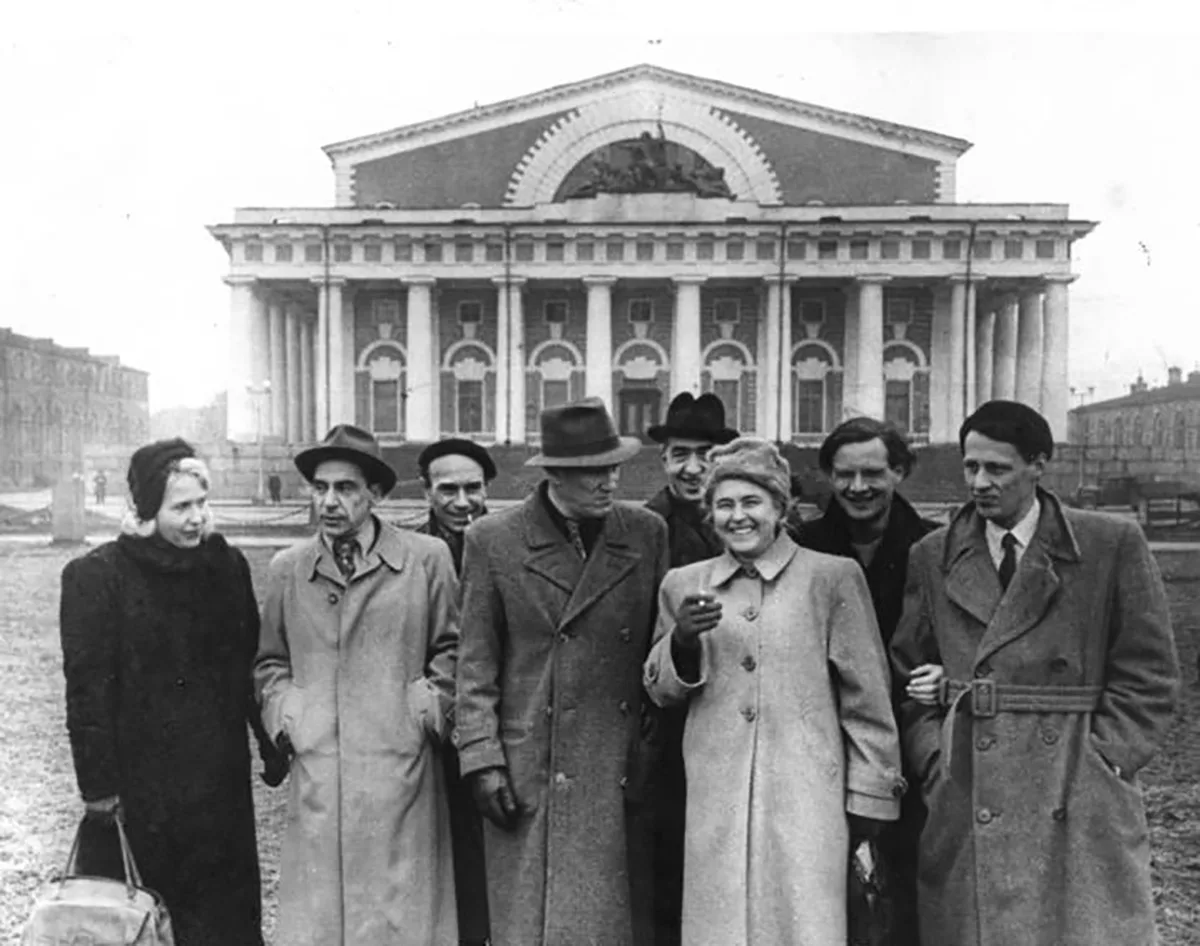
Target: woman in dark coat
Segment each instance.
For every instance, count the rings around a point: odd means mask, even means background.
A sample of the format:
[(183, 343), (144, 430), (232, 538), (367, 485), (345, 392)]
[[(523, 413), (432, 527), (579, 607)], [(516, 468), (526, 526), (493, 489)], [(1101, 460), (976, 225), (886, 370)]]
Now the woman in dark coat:
[[(212, 532), (207, 470), (186, 442), (176, 439), (143, 446), (132, 457), (128, 478), (135, 514), (128, 517), (118, 538), (67, 564), (63, 572), (60, 620), (66, 682), (67, 724), (85, 813), (79, 872), (121, 877), (119, 846), (112, 819), (119, 810), (145, 884), (162, 895), (172, 918), (178, 946), (261, 946), (261, 905), (247, 723), (261, 731), (251, 690), (251, 669), (257, 646), (259, 622), (248, 565), (242, 554)], [(275, 785), (286, 773), (269, 742), (259, 745)]]

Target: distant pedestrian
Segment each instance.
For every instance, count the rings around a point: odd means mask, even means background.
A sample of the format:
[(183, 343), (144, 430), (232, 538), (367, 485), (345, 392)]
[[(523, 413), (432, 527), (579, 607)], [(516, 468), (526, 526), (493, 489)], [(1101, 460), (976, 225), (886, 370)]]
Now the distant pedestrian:
[(98, 470), (93, 479), (94, 496), (96, 505), (103, 506), (106, 500), (107, 478), (103, 470)]
[(277, 472), (272, 472), (267, 479), (267, 485), (269, 497), (272, 504), (278, 505), (281, 501), (282, 480)]
[[(66, 689), (66, 715), (77, 780), (86, 810), (80, 853), (80, 872), (123, 877), (120, 849), (112, 822), (119, 808), (144, 883), (161, 894), (172, 916), (177, 946), (261, 946), (261, 896), (246, 723), (261, 731), (249, 676), (258, 641), (259, 617), (246, 558), (213, 531), (208, 505), (209, 473), (188, 444), (176, 438), (141, 447), (131, 458), (128, 480), (134, 509), (117, 538), (68, 563), (63, 571), (60, 619)], [(264, 735), (259, 746), (272, 784), (286, 775), (285, 762)]]

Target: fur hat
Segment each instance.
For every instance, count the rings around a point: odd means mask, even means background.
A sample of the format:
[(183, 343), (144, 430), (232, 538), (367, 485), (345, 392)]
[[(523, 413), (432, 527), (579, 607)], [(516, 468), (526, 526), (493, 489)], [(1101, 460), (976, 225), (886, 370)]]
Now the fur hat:
[(775, 445), (769, 441), (757, 438), (741, 437), (725, 445), (715, 446), (708, 454), (710, 466), (705, 485), (705, 504), (711, 506), (712, 495), (717, 485), (725, 480), (738, 479), (750, 482), (761, 487), (774, 497), (783, 509), (788, 509), (791, 496), (791, 471), (789, 465)]
[(153, 520), (157, 515), (162, 504), (171, 465), (178, 460), (195, 457), (195, 449), (180, 437), (151, 443), (140, 448), (132, 455), (127, 475), (130, 497), (139, 519), (143, 521)]

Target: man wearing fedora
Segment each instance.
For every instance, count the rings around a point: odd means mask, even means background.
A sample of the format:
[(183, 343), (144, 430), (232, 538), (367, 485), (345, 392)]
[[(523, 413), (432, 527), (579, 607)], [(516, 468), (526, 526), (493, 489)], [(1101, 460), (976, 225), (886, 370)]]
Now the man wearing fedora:
[(350, 425), (338, 425), (320, 445), (298, 453), (293, 462), (311, 486), (319, 534), (279, 553), (271, 563), (254, 678), (267, 731), (292, 758), (288, 826), (282, 847), (277, 942), (291, 946), (455, 946), (458, 941), (450, 829), (437, 746), (447, 734), (454, 696), (454, 669), (458, 635), (457, 582), (450, 554), (443, 541), (395, 528), (375, 515), (372, 508), (394, 487), (397, 478), (371, 434)]
[[(708, 453), (714, 445), (727, 444), (738, 436), (736, 430), (726, 427), (724, 406), (720, 399), (709, 392), (696, 397), (685, 391), (671, 401), (664, 424), (649, 427), (648, 436), (661, 446), (660, 453), (667, 484), (645, 504), (667, 522), (671, 569), (720, 555), (724, 549), (705, 517), (702, 503), (705, 478), (709, 468)], [(658, 711), (657, 739), (661, 754), (655, 773), (654, 826), (654, 919), (656, 930), (656, 946), (678, 946), (680, 941), (686, 789), (682, 751), (685, 707)]]
[(522, 505), (483, 517), (467, 530), (463, 577), (463, 635), (459, 651), (456, 741), (463, 770), (483, 815), (492, 938), (496, 946), (575, 946), (586, 943), (627, 946), (649, 941), (650, 865), (634, 854), (645, 845), (631, 836), (644, 821), (632, 815), (641, 803), (641, 672), (655, 620), (657, 588), (668, 566), (667, 531), (662, 519), (643, 508), (613, 500), (620, 466), (640, 450), (638, 439), (619, 436), (602, 401), (589, 399), (542, 412), (540, 453), (526, 463), (544, 469), (545, 478)]
[[(418, 470), (430, 511), (427, 520), (414, 531), (440, 538), (450, 549), (457, 574), (461, 574), (465, 531), (470, 523), (486, 514), (487, 487), (498, 471), (487, 449), (471, 440), (447, 437), (424, 448), (418, 457)], [(460, 943), (464, 946), (482, 946), (489, 940), (489, 930), (482, 827), (469, 787), (461, 778), (457, 753), (448, 744), (442, 751), (450, 811)]]

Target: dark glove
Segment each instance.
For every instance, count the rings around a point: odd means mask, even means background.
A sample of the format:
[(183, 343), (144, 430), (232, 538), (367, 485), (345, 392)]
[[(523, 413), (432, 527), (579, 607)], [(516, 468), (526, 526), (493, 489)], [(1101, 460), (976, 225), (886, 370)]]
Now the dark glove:
[(286, 733), (282, 733), (276, 743), (272, 744), (269, 740), (265, 740), (260, 743), (260, 757), (264, 767), (260, 775), (261, 780), (268, 786), (273, 788), (279, 786), (287, 777), (290, 767), (290, 760), (295, 754), (291, 742)]
[(850, 846), (852, 851), (861, 841), (877, 841), (886, 826), (892, 822), (878, 820), (854, 814), (847, 814), (850, 839)]
[(469, 774), (471, 793), (480, 814), (505, 831), (512, 831), (515, 827), (520, 814), (520, 807), (513, 790), (508, 770), (504, 767), (492, 767)]
[(120, 797), (114, 795), (105, 798), (84, 802), (85, 806), (84, 821), (111, 827), (121, 815)]

